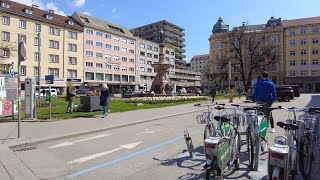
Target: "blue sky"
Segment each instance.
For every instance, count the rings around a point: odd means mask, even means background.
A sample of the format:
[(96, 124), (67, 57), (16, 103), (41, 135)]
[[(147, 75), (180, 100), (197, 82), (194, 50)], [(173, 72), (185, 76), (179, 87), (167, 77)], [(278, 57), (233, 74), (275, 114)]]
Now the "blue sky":
[(61, 14), (71, 15), (75, 11), (84, 12), (96, 17), (102, 19), (124, 26), (130, 29), (136, 27), (165, 19), (184, 28), (186, 35), (186, 60), (188, 61), (195, 55), (209, 53), (209, 43), (208, 39), (211, 34), (212, 27), (220, 16), (224, 21), (232, 27), (240, 25), (244, 22), (251, 24), (264, 24), (272, 16), (284, 19), (294, 19), (307, 17), (320, 16), (319, 10), (320, 4), (320, 0), (307, 0), (303, 1), (293, 0), (270, 0), (266, 1), (258, 0), (166, 0), (157, 1), (153, 0), (64, 0), (13, 0), (26, 4), (40, 4), (40, 7), (46, 9), (50, 8)]

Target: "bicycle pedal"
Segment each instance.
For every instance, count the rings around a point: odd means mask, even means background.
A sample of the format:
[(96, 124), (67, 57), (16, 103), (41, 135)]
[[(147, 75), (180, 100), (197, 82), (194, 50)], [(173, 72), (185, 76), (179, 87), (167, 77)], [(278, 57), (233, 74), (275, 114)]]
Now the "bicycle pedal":
[(237, 157), (242, 157), (243, 155), (243, 153), (239, 153), (238, 152)]

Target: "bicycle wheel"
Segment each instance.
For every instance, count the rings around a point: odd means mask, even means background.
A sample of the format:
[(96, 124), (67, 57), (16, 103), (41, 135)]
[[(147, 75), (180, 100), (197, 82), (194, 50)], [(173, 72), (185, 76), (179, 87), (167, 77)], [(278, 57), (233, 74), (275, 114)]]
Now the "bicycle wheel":
[(312, 166), (312, 150), (311, 146), (310, 137), (305, 135), (301, 138), (301, 140), (299, 150), (299, 162), (301, 175), (306, 179), (310, 177), (311, 170)]
[(249, 162), (249, 166), (251, 170), (254, 170), (254, 166), (255, 162), (254, 161), (254, 149), (253, 136), (252, 128), (253, 127), (249, 126), (246, 131), (247, 135), (247, 140), (248, 154)]
[(211, 174), (211, 169), (206, 169), (206, 180), (210, 180)]

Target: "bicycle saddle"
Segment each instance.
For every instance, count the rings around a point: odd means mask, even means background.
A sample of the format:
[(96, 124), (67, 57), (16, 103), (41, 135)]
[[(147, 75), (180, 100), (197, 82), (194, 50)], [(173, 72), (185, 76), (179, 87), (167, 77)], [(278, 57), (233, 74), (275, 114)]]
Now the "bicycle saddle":
[(240, 105), (236, 104), (231, 104), (231, 106), (240, 107)]
[(231, 120), (229, 118), (221, 116), (214, 116), (214, 119), (218, 121), (222, 120), (220, 121), (224, 122), (228, 122)]
[(256, 108), (252, 107), (248, 107), (243, 109), (245, 110), (243, 111), (256, 110)]
[(215, 108), (215, 109), (220, 110), (224, 109), (224, 107), (218, 106), (216, 107)]
[(225, 104), (224, 103), (220, 103), (217, 105), (225, 106)]
[(279, 107), (269, 107), (269, 110), (272, 110), (270, 111), (274, 110), (279, 109)]
[(277, 122), (277, 125), (282, 128), (286, 130), (297, 130), (299, 127), (297, 125), (290, 123), (281, 122)]

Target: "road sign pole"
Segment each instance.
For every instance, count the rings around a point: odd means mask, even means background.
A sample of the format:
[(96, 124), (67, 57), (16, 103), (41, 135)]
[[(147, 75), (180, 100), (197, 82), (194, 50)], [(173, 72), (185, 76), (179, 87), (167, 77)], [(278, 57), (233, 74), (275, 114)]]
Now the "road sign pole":
[(51, 97), (52, 99), (51, 90), (51, 84), (49, 84), (49, 96), (50, 94), (49, 101), (49, 118), (51, 121), (51, 109), (52, 111), (51, 107), (52, 109), (51, 104), (51, 99), (52, 101)]
[(22, 61), (25, 61), (26, 57), (26, 52), (25, 43), (22, 41), (20, 41), (18, 47), (18, 138), (20, 138), (20, 128), (21, 114), (20, 97), (21, 93), (20, 86), (20, 65)]

